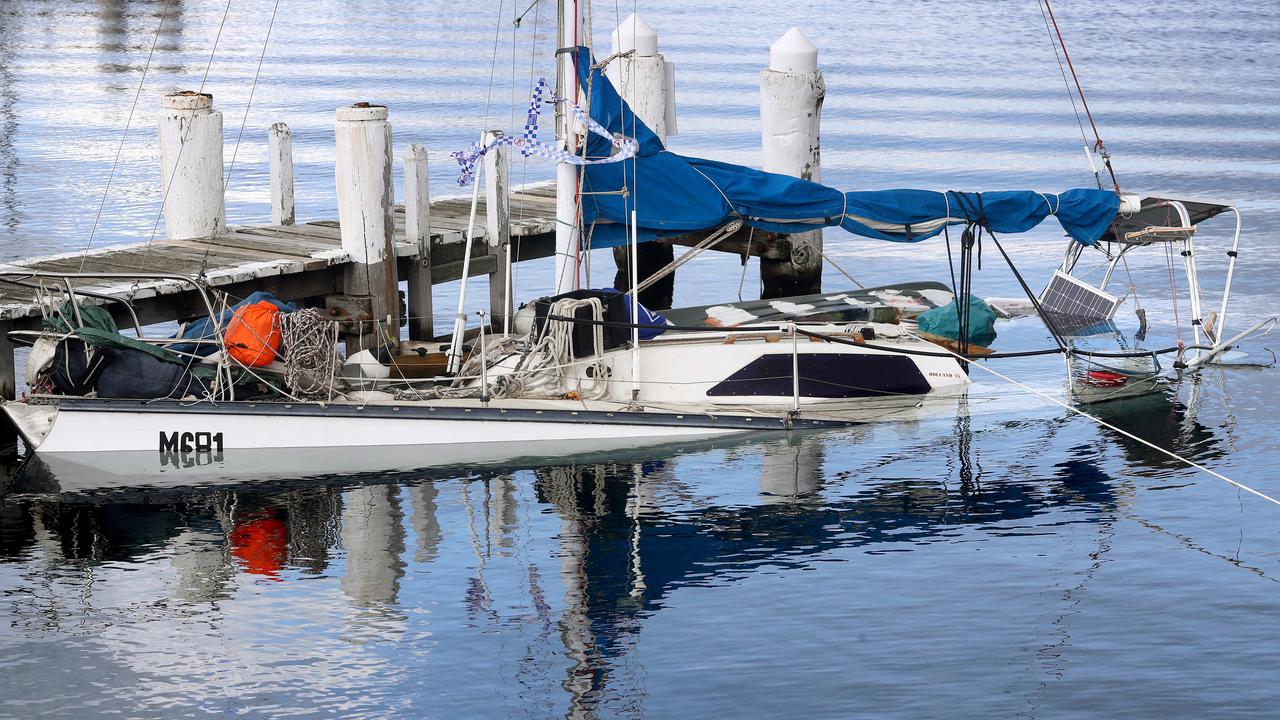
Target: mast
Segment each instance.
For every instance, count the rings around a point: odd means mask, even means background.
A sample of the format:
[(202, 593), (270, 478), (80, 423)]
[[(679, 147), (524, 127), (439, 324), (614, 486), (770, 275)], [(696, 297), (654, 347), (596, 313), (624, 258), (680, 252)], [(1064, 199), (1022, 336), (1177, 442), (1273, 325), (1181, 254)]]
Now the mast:
[[(574, 166), (566, 162), (559, 162), (556, 173), (556, 245), (554, 291), (557, 295), (578, 288), (579, 247), (578, 242), (577, 205), (578, 176)], [(577, 0), (558, 0), (557, 67), (557, 96), (573, 102), (578, 101), (578, 87), (573, 59), (569, 53), (580, 44), (581, 18)], [(573, 153), (579, 152), (571, 114), (565, 111), (564, 103), (557, 103), (555, 107), (557, 141), (563, 149)]]

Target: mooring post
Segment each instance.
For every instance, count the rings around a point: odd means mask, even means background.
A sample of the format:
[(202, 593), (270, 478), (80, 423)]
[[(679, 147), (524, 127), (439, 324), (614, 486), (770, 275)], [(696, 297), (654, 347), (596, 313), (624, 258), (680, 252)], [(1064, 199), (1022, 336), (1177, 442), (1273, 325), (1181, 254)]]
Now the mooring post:
[(406, 238), (417, 246), (417, 253), (407, 278), (408, 292), (407, 303), (409, 319), (408, 326), (410, 340), (428, 341), (433, 335), (433, 318), (431, 264), (431, 223), (427, 150), (422, 144), (411, 144), (404, 157), (405, 205)]
[(295, 201), (291, 138), (291, 132), (287, 124), (278, 121), (269, 128), (269, 164), (270, 186), (271, 221), (275, 225), (293, 225), (295, 221)]
[[(15, 345), (9, 336), (9, 332), (14, 329), (11, 322), (0, 323), (0, 399), (7, 401), (14, 400), (16, 396), (16, 376)], [(0, 456), (11, 455), (16, 452), (17, 438), (16, 428), (6, 420), (0, 424)]]
[[(614, 58), (605, 68), (605, 73), (641, 121), (657, 134), (665, 145), (668, 136), (676, 133), (672, 81), (674, 70), (657, 51), (657, 34), (639, 14), (632, 14), (615, 29), (612, 35), (612, 53), (631, 53)], [(660, 241), (651, 241), (638, 246), (636, 253), (638, 282), (642, 282), (674, 260), (673, 245)], [(664, 309), (672, 307), (675, 277), (673, 272), (639, 293), (641, 304), (654, 309)], [(613, 254), (617, 269), (613, 287), (622, 291), (630, 289), (629, 248), (614, 247)]]
[(612, 53), (630, 53), (614, 58), (605, 68), (605, 74), (639, 118), (665, 143), (669, 135), (676, 135), (676, 130), (673, 115), (669, 110), (674, 108), (673, 88), (668, 86), (669, 64), (657, 50), (657, 34), (639, 14), (632, 14), (612, 32)]
[(335, 173), (342, 247), (351, 256), (344, 274), (344, 291), (358, 308), (350, 317), (361, 329), (357, 337), (347, 337), (348, 352), (397, 343), (399, 335), (399, 308), (396, 264), (393, 246), (392, 136), (387, 107), (359, 103), (336, 109), (336, 150)]
[(501, 131), (489, 131), (485, 140), (491, 147), (484, 159), (486, 166), (484, 170), (486, 210), (486, 235), (489, 247), (489, 254), (494, 256), (497, 262), (489, 280), (491, 322), (495, 332), (508, 332), (512, 310), (512, 303), (508, 262), (510, 247), (509, 146), (497, 145), (493, 142), (502, 136)]
[(209, 237), (225, 231), (222, 114), (213, 108), (212, 94), (183, 91), (163, 96), (158, 123), (166, 230), (169, 239), (188, 239)]
[[(765, 171), (789, 175), (820, 182), (820, 113), (825, 94), (825, 86), (821, 72), (817, 69), (817, 49), (798, 28), (793, 27), (770, 47), (770, 66), (761, 72), (761, 112), (764, 166)], [(790, 235), (791, 255), (790, 260), (769, 260), (762, 257), (760, 271), (764, 298), (821, 293), (822, 251), (822, 235), (820, 230)]]

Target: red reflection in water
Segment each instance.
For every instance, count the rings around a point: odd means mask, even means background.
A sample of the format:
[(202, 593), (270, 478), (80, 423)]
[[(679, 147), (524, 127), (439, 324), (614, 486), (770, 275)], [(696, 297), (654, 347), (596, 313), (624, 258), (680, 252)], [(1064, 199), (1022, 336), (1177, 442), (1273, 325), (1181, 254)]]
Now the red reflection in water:
[(231, 553), (242, 562), (245, 572), (264, 576), (276, 581), (282, 580), (278, 575), (287, 561), (288, 539), (287, 526), (274, 509), (248, 515), (236, 522), (230, 534)]

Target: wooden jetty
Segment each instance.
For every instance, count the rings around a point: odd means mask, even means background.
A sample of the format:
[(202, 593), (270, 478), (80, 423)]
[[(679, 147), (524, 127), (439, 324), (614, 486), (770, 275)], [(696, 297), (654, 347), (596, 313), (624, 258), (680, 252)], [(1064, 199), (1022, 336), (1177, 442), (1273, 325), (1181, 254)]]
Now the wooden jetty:
[[(431, 199), (427, 187), (427, 154), (421, 145), (411, 145), (402, 159), (405, 193), (402, 204), (394, 204), (392, 141), (386, 108), (360, 102), (336, 110), (335, 176), (340, 218), (295, 222), (291, 134), (284, 122), (269, 127), (270, 224), (227, 226), (225, 219), (222, 115), (214, 108), (211, 94), (178, 91), (162, 98), (158, 125), (166, 236), (145, 242), (0, 263), (0, 398), (12, 399), (16, 391), (14, 346), (9, 331), (39, 329), (44, 313), (40, 273), (149, 274), (198, 278), (204, 285), (236, 299), (264, 290), (283, 300), (326, 309), (347, 328), (349, 349), (373, 337), (371, 328), (387, 320), (396, 328), (402, 313), (397, 283), (408, 283), (404, 309), (411, 340), (432, 339), (431, 285), (473, 276), (489, 275), (491, 319), (510, 311), (505, 293), (508, 264), (555, 255), (555, 189), (549, 182), (510, 189), (505, 151), (486, 154), (469, 262), (465, 263), (471, 196)], [(204, 301), (191, 283), (168, 278), (81, 277), (74, 280), (76, 291), (110, 308), (121, 327), (169, 322), (205, 315)], [(779, 235), (743, 229), (705, 249), (761, 258), (765, 294), (813, 281), (822, 246), (813, 237)], [(804, 147), (766, 142), (767, 163), (784, 172), (817, 177), (817, 108), (784, 116), (808, 117)], [(657, 102), (668, 79), (627, 89), (628, 99), (646, 115), (645, 121), (662, 127), (669, 98)], [(702, 232), (657, 241), (695, 247), (711, 233)], [(807, 44), (799, 55), (811, 66), (817, 51)], [(791, 135), (782, 121), (771, 123), (768, 133)], [(821, 92), (801, 100), (820, 107)], [(789, 166), (777, 159), (790, 154), (800, 158)], [(640, 265), (642, 279), (655, 270)], [(119, 301), (129, 301), (136, 317)]]
[[(323, 306), (326, 298), (342, 293), (345, 268), (351, 261), (350, 254), (342, 248), (339, 221), (320, 220), (298, 224), (239, 225), (207, 238), (179, 240), (165, 239), (22, 260), (0, 265), (0, 271), (20, 273), (148, 273), (199, 276), (211, 287), (238, 298), (263, 289), (282, 299)], [(412, 295), (424, 282), (427, 295), (432, 284), (461, 279), (470, 204), (469, 197), (448, 197), (429, 202), (429, 243), (425, 249), (406, 234), (406, 205), (394, 206), (394, 248), (399, 278), (408, 280)], [(142, 324), (166, 322), (203, 314), (201, 302), (189, 285), (167, 280), (120, 281), (87, 279), (76, 285), (76, 289), (131, 301)], [(510, 248), (513, 262), (547, 258), (554, 253), (554, 186), (548, 183), (517, 188), (510, 193)], [(7, 335), (10, 330), (39, 329), (42, 316), (34, 288), (0, 282), (0, 392), (7, 400), (15, 397), (14, 348)], [(760, 233), (750, 242), (742, 232), (719, 243), (715, 249), (744, 254), (769, 257), (787, 257), (786, 239), (763, 240)], [(485, 224), (477, 220), (469, 276), (491, 275), (501, 270), (495, 248), (489, 246)], [(429, 314), (414, 336), (424, 340), (432, 335)], [(674, 238), (674, 243), (693, 246), (702, 238), (699, 234)], [(478, 200), (477, 218), (486, 218), (487, 206), (483, 193)], [(116, 318), (124, 328), (132, 323), (132, 317), (122, 313)]]
[[(11, 273), (145, 273), (199, 276), (211, 287), (239, 298), (261, 289), (285, 300), (324, 305), (324, 298), (343, 293), (344, 267), (352, 260), (343, 248), (337, 219), (293, 224), (236, 225), (208, 238), (179, 240), (160, 238), (153, 241), (22, 260), (0, 265), (0, 270)], [(438, 283), (461, 279), (470, 198), (439, 199), (430, 204), (430, 232), (427, 252), (405, 235), (405, 206), (396, 205), (394, 246), (400, 278)], [(189, 285), (167, 280), (126, 281), (85, 279), (75, 289), (132, 301), (142, 325), (170, 321), (204, 313), (201, 302)], [(510, 200), (517, 216), (510, 221), (511, 253), (521, 261), (549, 257), (554, 250), (554, 188), (546, 183), (514, 191)], [(42, 315), (34, 288), (0, 282), (0, 392), (8, 399), (14, 397), (13, 348), (7, 334), (10, 330), (39, 328)], [(477, 222), (469, 275), (488, 275), (500, 270), (482, 223)], [(477, 216), (485, 218), (485, 201), (481, 196)], [(130, 325), (133, 319), (124, 314), (118, 320)]]

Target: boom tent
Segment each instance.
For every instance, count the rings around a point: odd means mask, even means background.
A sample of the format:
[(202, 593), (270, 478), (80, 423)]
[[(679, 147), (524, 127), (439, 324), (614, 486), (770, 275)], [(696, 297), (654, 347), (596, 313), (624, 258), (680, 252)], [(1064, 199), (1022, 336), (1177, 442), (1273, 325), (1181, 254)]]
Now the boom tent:
[[(728, 163), (679, 155), (664, 148), (660, 139), (636, 116), (597, 66), (587, 48), (578, 47), (574, 57), (578, 78), (588, 97), (590, 117), (610, 133), (635, 139), (640, 147), (633, 159), (609, 164), (592, 164), (579, 167), (583, 182), (582, 211), (592, 248), (611, 247), (626, 243), (631, 210), (636, 210), (639, 241), (720, 227), (735, 220), (769, 232), (794, 233), (835, 225), (860, 236), (899, 242), (916, 242), (939, 234), (945, 226), (977, 223), (996, 233), (1023, 233), (1053, 215), (1069, 235), (1085, 246), (1094, 244), (1107, 232), (1119, 209), (1119, 197), (1112, 191), (1074, 188), (1058, 194), (1029, 191), (957, 192), (907, 189), (844, 192), (818, 183)], [(616, 143), (592, 133), (586, 143), (587, 159), (607, 158), (614, 152)], [(622, 186), (633, 190), (625, 196), (617, 193)]]

